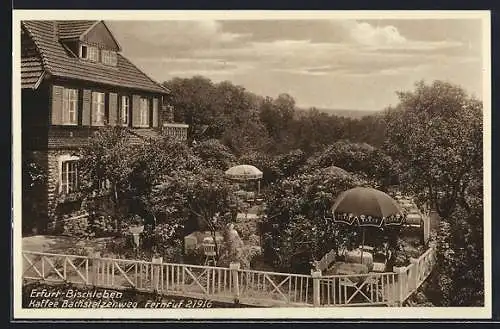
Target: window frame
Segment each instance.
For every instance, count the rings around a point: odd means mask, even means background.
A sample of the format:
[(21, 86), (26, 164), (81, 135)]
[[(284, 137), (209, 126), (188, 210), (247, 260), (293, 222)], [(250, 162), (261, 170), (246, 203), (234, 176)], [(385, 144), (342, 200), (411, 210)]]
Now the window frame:
[(102, 49), (101, 52), (101, 63), (108, 66), (116, 66), (117, 64), (117, 56), (115, 51), (104, 49)]
[[(78, 191), (80, 182), (79, 175), (79, 171), (78, 164), (80, 159), (78, 156), (70, 155), (62, 155), (58, 157), (59, 179), (58, 181), (59, 185), (59, 193), (67, 195)], [(76, 165), (71, 171), (70, 168), (71, 165)], [(70, 174), (72, 175), (70, 180)]]
[(87, 46), (87, 59), (92, 62), (99, 62), (100, 54), (100, 50), (98, 47), (94, 46)]
[[(62, 98), (62, 125), (78, 125), (78, 89), (72, 88), (63, 87)], [(73, 114), (75, 120), (71, 120), (71, 113)]]
[[(93, 126), (104, 126), (106, 123), (106, 100), (105, 102), (106, 95), (104, 92), (96, 91), (92, 91), (91, 96), (91, 114), (92, 112), (91, 119), (92, 117), (91, 124)], [(102, 106), (102, 115), (99, 116), (102, 118), (102, 122), (97, 121), (96, 118), (98, 113), (101, 114), (101, 111), (97, 112), (99, 111), (96, 110), (101, 108), (99, 105), (103, 105)], [(99, 97), (96, 98), (95, 95), (99, 95), (100, 97), (102, 94), (102, 102), (99, 101)]]
[[(139, 122), (138, 126), (141, 127), (145, 128), (150, 127), (150, 103), (149, 98), (145, 97), (141, 97), (140, 99), (139, 108)], [(147, 104), (144, 108), (143, 104)], [(146, 123), (143, 122), (146, 121)]]
[[(79, 55), (80, 55), (79, 57), (83, 59), (88, 59), (88, 46), (84, 44), (81, 44), (80, 47)], [(84, 47), (85, 49), (85, 55), (84, 52)]]
[[(129, 126), (130, 122), (130, 97), (127, 95), (121, 95), (120, 98), (120, 114), (119, 121), (121, 126)], [(124, 107), (124, 102), (125, 98), (127, 101), (126, 107)], [(126, 119), (125, 123), (123, 120), (124, 116)]]

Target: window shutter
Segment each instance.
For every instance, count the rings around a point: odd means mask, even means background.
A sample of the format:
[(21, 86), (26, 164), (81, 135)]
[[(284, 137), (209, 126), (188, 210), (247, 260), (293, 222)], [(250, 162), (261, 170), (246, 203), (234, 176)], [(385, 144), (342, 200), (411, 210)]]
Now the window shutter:
[(132, 125), (133, 127), (137, 127), (140, 126), (140, 96), (138, 95), (133, 95), (132, 100)]
[(56, 85), (52, 86), (52, 102), (51, 121), (52, 125), (61, 125), (63, 122), (63, 92), (64, 88), (60, 86), (54, 86)]
[(90, 126), (91, 120), (91, 90), (83, 90), (83, 96), (82, 117), (82, 125), (86, 126)]
[(109, 93), (109, 124), (114, 127), (117, 123), (118, 115), (118, 95), (115, 93)]
[(153, 98), (153, 106), (152, 123), (153, 127), (158, 127), (158, 115), (159, 111), (158, 106), (158, 98)]

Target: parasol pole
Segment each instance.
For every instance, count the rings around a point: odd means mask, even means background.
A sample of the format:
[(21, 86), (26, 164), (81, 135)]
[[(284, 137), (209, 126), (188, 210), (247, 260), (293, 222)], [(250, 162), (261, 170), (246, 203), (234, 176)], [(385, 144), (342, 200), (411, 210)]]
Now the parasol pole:
[(365, 229), (366, 228), (362, 227), (362, 237), (361, 254), (361, 264), (363, 264), (363, 255), (365, 239)]

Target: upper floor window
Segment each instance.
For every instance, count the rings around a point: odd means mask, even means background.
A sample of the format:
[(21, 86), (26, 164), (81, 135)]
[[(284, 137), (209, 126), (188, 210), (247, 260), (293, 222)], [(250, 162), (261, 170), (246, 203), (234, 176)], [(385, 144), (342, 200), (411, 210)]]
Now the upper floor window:
[(149, 100), (146, 98), (141, 98), (140, 101), (140, 126), (147, 127), (149, 126)]
[(116, 52), (108, 50), (101, 50), (101, 62), (106, 65), (116, 66), (117, 64), (117, 56)]
[(121, 98), (120, 105), (121, 103), (120, 110), (120, 121), (121, 125), (126, 126), (129, 124), (129, 114), (130, 104), (130, 100), (128, 96), (121, 96)]
[(105, 123), (105, 94), (100, 92), (92, 92), (92, 125), (104, 125)]
[(78, 90), (74, 89), (64, 88), (63, 91), (63, 109), (62, 107), (63, 113), (63, 124), (76, 125), (78, 122), (77, 118), (78, 118), (77, 108), (78, 102)]
[(85, 45), (81, 45), (80, 53), (80, 57), (94, 62), (98, 62), (99, 60), (99, 50), (97, 47), (93, 46)]

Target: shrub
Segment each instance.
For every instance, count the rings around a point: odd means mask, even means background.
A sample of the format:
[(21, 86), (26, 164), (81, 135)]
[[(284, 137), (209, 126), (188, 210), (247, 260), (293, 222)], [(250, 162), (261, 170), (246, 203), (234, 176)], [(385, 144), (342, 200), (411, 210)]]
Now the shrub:
[(87, 217), (82, 217), (74, 219), (70, 218), (65, 218), (63, 226), (63, 235), (79, 238), (86, 239), (94, 237), (95, 234), (91, 231), (88, 219)]
[(91, 228), (90, 228), (95, 235), (95, 237), (103, 237), (110, 236), (116, 233), (115, 221), (111, 216), (107, 215), (99, 215), (94, 218), (91, 222)]

